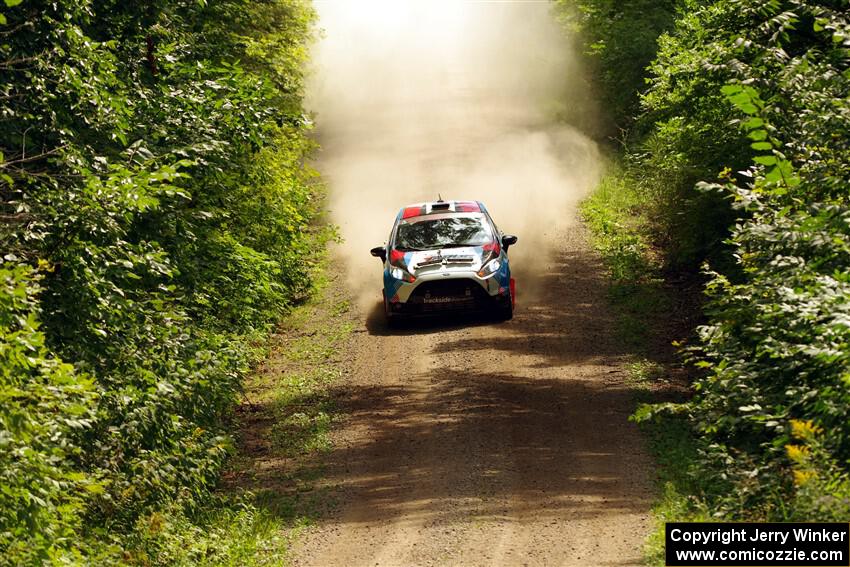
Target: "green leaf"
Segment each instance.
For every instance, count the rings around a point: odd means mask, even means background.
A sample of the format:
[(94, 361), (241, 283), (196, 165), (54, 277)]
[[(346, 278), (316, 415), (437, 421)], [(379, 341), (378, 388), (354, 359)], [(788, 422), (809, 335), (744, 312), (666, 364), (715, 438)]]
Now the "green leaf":
[(84, 485), (85, 490), (93, 494), (104, 494), (105, 490), (102, 484), (94, 483), (91, 483)]
[(760, 142), (757, 142), (750, 145), (755, 150), (761, 151), (773, 149), (773, 145), (769, 142), (764, 141)]
[(765, 178), (768, 182), (773, 183), (778, 183), (782, 181), (782, 170), (778, 167), (773, 167), (766, 173)]
[(13, 7), (18, 5), (22, 3), (23, 0), (5, 0), (5, 3), (7, 7)]
[(754, 104), (750, 103), (745, 103), (743, 104), (737, 105), (740, 110), (749, 115), (753, 115), (757, 114), (758, 108)]
[(755, 163), (767, 166), (775, 165), (777, 162), (777, 158), (772, 155), (765, 155), (763, 156), (757, 156), (753, 159)]

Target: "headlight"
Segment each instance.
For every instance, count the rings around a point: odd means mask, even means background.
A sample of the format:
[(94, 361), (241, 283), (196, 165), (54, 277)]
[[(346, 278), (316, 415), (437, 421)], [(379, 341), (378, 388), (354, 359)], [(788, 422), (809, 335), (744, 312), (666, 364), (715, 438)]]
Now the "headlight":
[(416, 277), (409, 273), (404, 269), (399, 267), (393, 266), (390, 270), (390, 275), (397, 280), (401, 280), (406, 282), (411, 283), (415, 282)]
[(481, 268), (478, 273), (478, 277), (485, 278), (491, 276), (497, 272), (501, 266), (499, 259), (494, 259)]

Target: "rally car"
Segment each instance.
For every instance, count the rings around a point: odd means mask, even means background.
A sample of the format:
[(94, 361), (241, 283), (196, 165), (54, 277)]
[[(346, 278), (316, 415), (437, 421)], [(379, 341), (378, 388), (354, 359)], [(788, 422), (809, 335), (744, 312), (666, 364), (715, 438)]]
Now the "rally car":
[(383, 260), (383, 301), (385, 314), (390, 323), (408, 316), (461, 311), (489, 311), (504, 320), (512, 318), (515, 299), (515, 284), (511, 276), (507, 252), (517, 241), (517, 237), (500, 232), (482, 203), (477, 201), (438, 201), (404, 206), (397, 215), (387, 245), (371, 249), (371, 254)]

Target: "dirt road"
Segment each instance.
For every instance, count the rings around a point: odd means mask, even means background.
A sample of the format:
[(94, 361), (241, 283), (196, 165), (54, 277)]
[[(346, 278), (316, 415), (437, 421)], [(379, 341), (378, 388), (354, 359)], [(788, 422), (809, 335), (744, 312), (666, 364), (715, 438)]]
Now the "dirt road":
[[(602, 166), (596, 145), (575, 126), (594, 122), (595, 110), (579, 56), (545, 2), (316, 2), (325, 35), (312, 56), (315, 71), (308, 88), (308, 106), (315, 111), (320, 152), (317, 166), (329, 188), (331, 213), (345, 240), (338, 253), (348, 271), (338, 270), (355, 303), (366, 306), (350, 352), (350, 373), (336, 391), (344, 422), (337, 429), (323, 479), (340, 498), (334, 512), (305, 534), (292, 552), (298, 566), (517, 565), (640, 565), (640, 546), (649, 530), (650, 468), (637, 430), (627, 419), (634, 405), (606, 297), (604, 275), (576, 217), (576, 204), (597, 184)], [(502, 230), (521, 237), (511, 254), (518, 283), (518, 308), (514, 320), (504, 323), (470, 321), (424, 325), (389, 332), (380, 316), (380, 266), (366, 251), (382, 243), (400, 206), (441, 196), (450, 199), (481, 199)]]
[(335, 513), (308, 531), (294, 551), (294, 563), (299, 566), (504, 565), (641, 565), (640, 547), (648, 531), (651, 487), (648, 477), (649, 464), (637, 429), (626, 420), (634, 405), (604, 294), (604, 280), (581, 225), (575, 223), (561, 234), (562, 245), (540, 283), (538, 297), (523, 301), (520, 273), (519, 306), (513, 321), (502, 323), (475, 321), (451, 324), (444, 322), (390, 332), (383, 324), (377, 310), (368, 316), (355, 342), (353, 371), (342, 388), (341, 408), (346, 420), (335, 434), (335, 449), (328, 458), (327, 483), (339, 487), (340, 502)]

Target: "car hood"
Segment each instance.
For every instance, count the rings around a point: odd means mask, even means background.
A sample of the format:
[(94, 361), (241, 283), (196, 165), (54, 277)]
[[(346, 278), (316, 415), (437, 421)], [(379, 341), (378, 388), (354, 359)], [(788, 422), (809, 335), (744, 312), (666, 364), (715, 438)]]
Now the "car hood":
[(455, 247), (433, 250), (411, 252), (404, 254), (404, 263), (409, 271), (414, 274), (422, 275), (433, 272), (458, 271), (479, 271), (484, 263), (491, 257), (491, 250), (485, 250), (483, 246), (469, 246), (467, 247)]

